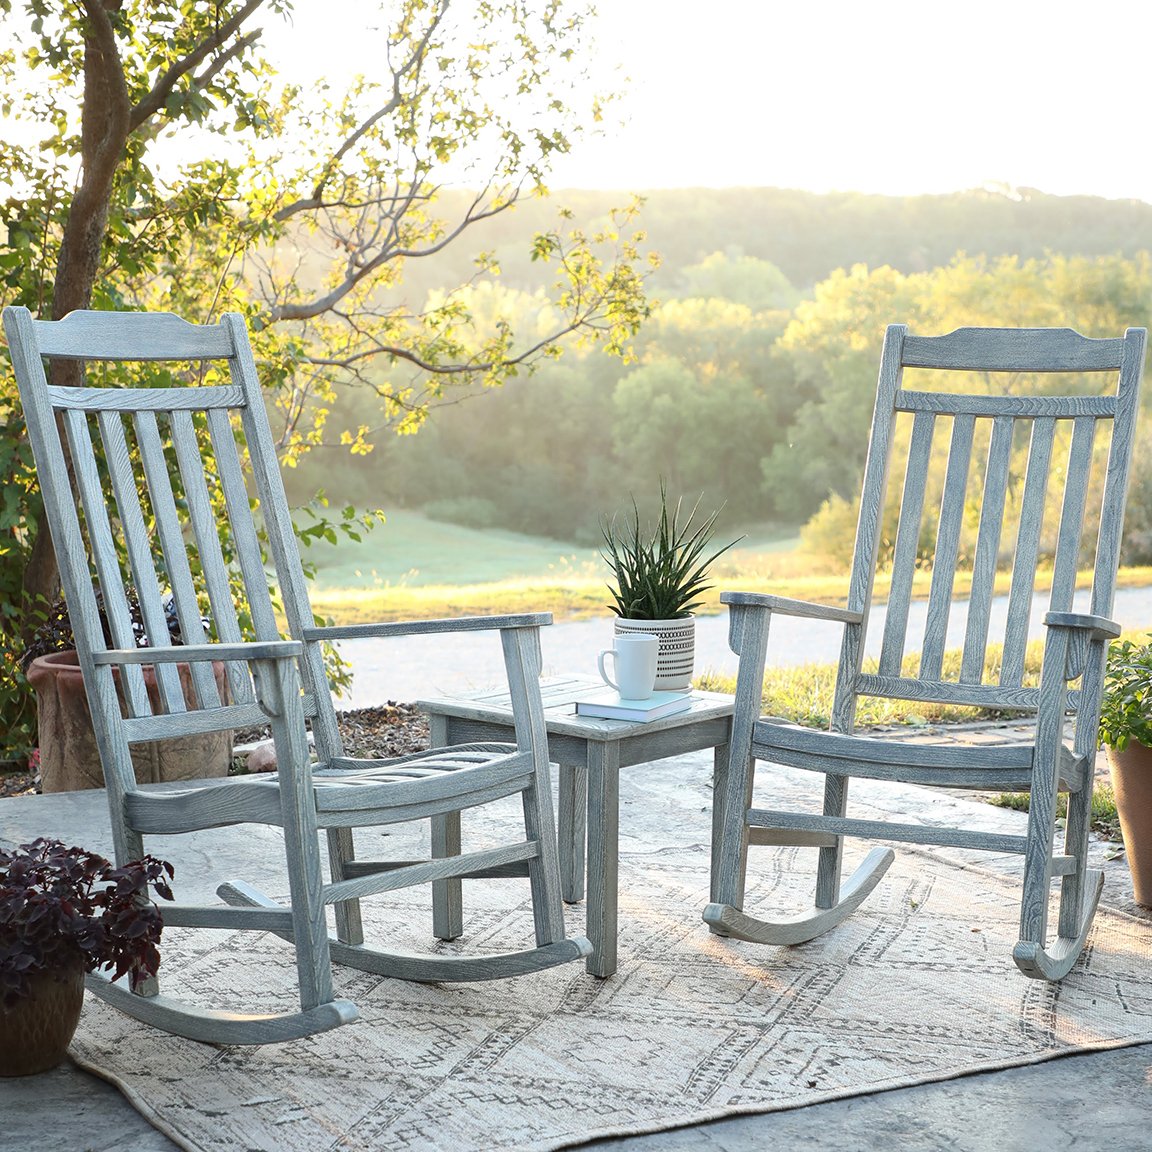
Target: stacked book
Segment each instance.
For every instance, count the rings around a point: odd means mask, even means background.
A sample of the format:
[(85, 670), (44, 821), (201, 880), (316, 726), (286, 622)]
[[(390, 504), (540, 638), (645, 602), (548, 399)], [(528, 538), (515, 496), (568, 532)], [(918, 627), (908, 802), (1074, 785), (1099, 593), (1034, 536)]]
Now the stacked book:
[(595, 692), (576, 702), (576, 715), (588, 717), (635, 721), (651, 721), (688, 710), (692, 703), (693, 697), (691, 691), (669, 691), (655, 692), (646, 699), (634, 700), (623, 698), (616, 692), (607, 690), (603, 692)]

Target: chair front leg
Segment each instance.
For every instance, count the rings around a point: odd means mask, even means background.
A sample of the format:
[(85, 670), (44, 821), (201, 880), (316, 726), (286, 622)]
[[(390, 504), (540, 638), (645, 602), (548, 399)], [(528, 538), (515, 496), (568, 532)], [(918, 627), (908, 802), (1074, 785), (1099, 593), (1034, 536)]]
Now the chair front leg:
[(764, 675), (771, 610), (733, 604), (730, 609), (730, 647), (739, 657), (734, 714), (726, 770), (718, 773), (712, 802), (722, 808), (718, 820), (714, 812), (711, 881), (713, 903), (742, 908), (743, 902), (748, 841), (747, 813), (752, 797), (755, 766), (751, 754), (754, 726), (761, 713)]

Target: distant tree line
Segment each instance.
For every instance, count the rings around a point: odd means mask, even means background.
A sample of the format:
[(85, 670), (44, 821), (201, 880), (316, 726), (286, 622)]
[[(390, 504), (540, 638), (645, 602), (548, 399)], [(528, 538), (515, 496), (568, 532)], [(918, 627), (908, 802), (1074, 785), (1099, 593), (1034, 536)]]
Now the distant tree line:
[[(1152, 248), (1152, 204), (1135, 200), (1056, 196), (1029, 189), (990, 188), (932, 196), (894, 197), (852, 192), (823, 194), (778, 188), (656, 190), (646, 195), (642, 217), (649, 245), (661, 254), (663, 266), (650, 285), (658, 296), (678, 291), (684, 268), (699, 264), (714, 252), (736, 253), (776, 265), (788, 282), (805, 295), (838, 268), (889, 266), (908, 275), (947, 265), (958, 254), (1042, 258), (1051, 253), (1086, 256), (1133, 255)], [(520, 204), (516, 211), (490, 223), (485, 234), (506, 284), (531, 292), (545, 283), (540, 268), (526, 258), (522, 237), (554, 227), (554, 210), (547, 200)], [(474, 271), (465, 251), (456, 251), (448, 261), (407, 274), (406, 284), (430, 290), (450, 281), (434, 278), (450, 275), (460, 283)], [(565, 191), (559, 197), (589, 226), (606, 219), (620, 196), (611, 192)], [(453, 210), (453, 200), (444, 197), (445, 212)]]
[[(405, 505), (464, 525), (507, 528), (582, 543), (596, 542), (598, 517), (636, 501), (650, 509), (663, 477), (671, 490), (723, 510), (726, 525), (769, 521), (808, 526), (809, 541), (824, 552), (851, 538), (884, 329), (889, 322), (907, 322), (914, 332), (937, 335), (963, 325), (1071, 326), (1089, 336), (1111, 336), (1152, 321), (1152, 256), (956, 257), (942, 267), (910, 273), (861, 265), (835, 271), (802, 297), (776, 265), (745, 255), (719, 252), (664, 276), (670, 287), (637, 338), (630, 364), (590, 351), (542, 367), (459, 405), (441, 408), (416, 437), (381, 439), (370, 456), (327, 462), (328, 490), (361, 505)], [(1152, 440), (1143, 434), (1129, 517), (1129, 562), (1152, 560)], [(488, 306), (522, 311), (541, 308), (538, 297), (503, 290)], [(340, 408), (354, 421), (357, 398), (350, 395)]]

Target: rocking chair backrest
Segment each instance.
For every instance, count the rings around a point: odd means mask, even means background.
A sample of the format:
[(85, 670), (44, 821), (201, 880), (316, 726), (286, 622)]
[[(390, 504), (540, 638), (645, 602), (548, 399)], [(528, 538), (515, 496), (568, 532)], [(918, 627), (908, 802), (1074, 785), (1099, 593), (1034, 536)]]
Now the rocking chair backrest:
[[(1069, 329), (959, 329), (943, 337), (910, 337), (904, 325), (892, 325), (886, 332), (863, 490), (847, 608), (864, 613), (864, 623), (846, 628), (831, 727), (851, 732), (858, 694), (1034, 711), (1039, 690), (1023, 685), (1026, 647), (1038, 566), (1051, 565), (1050, 611), (1072, 611), (1078, 570), (1093, 570), (1089, 604), (1079, 610), (1108, 617), (1112, 609), (1146, 335), (1144, 329), (1129, 329), (1123, 338), (1089, 339)], [(869, 607), (876, 588), (888, 601), (878, 670), (861, 672)], [(949, 620), (969, 575), (971, 583), (959, 668), (948, 668), (944, 659)], [(1009, 568), (1006, 621), (992, 633), (993, 601), (997, 572)], [(923, 624), (914, 628), (913, 579), (924, 569), (931, 573)], [(1021, 375), (1058, 373), (1058, 391), (1032, 383), (1031, 394), (1019, 394)], [(985, 676), (990, 642), (1004, 645), (998, 669)], [(945, 461), (942, 488), (934, 491), (932, 463)], [(1068, 389), (1065, 377), (1074, 375), (1079, 387)], [(1091, 394), (1083, 392), (1085, 378), (1096, 386)], [(914, 668), (906, 657), (919, 650)]]
[[(94, 658), (103, 651), (136, 647), (128, 602), (135, 595), (150, 647), (171, 646), (165, 610), (174, 611), (185, 644), (282, 639), (258, 530), (263, 527), (289, 633), (297, 640), (312, 622), (307, 591), (256, 369), (242, 316), (229, 314), (217, 325), (196, 326), (170, 314), (76, 312), (57, 322), (34, 320), (24, 308), (7, 308), (3, 316), (26, 419), (38, 451), (37, 467), (109, 788), (124, 793), (137, 787), (122, 741), (108, 738), (110, 727), (121, 723), (130, 742), (263, 723), (247, 664), (226, 663), (230, 701), (222, 701), (209, 664), (193, 663), (184, 686), (174, 664), (155, 664), (155, 687), (151, 696), (140, 666), (112, 669)], [(46, 382), (44, 358), (86, 361), (88, 386), (100, 384), (95, 362), (171, 362), (124, 387), (127, 368), (116, 368), (116, 386), (56, 387)], [(328, 755), (339, 754), (339, 738), (318, 644), (310, 644), (301, 669), (307, 693), (306, 712), (325, 712), (316, 736)], [(121, 679), (127, 717), (122, 721), (115, 679)], [(107, 620), (107, 639), (100, 620), (100, 600)]]

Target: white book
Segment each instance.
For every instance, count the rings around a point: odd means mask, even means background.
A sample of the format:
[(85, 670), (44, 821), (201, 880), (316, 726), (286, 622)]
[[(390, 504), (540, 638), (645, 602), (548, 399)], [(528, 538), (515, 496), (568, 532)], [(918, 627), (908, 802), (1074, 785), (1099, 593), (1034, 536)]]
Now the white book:
[(641, 700), (625, 699), (615, 692), (607, 691), (576, 702), (576, 714), (589, 717), (638, 721), (650, 721), (688, 710), (693, 700), (691, 692), (673, 691), (655, 692), (651, 697)]

